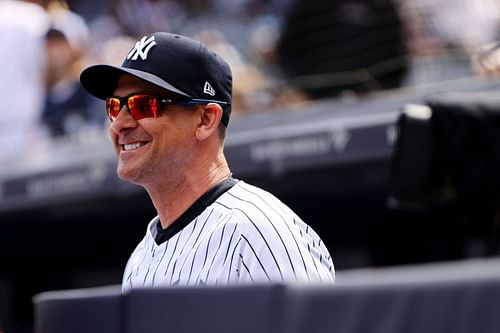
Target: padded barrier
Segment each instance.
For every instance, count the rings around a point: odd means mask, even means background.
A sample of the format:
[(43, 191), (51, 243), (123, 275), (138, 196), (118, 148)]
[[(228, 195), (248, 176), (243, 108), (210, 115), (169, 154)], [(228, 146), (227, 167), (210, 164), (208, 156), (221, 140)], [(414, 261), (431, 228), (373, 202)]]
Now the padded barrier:
[(137, 290), (121, 295), (118, 287), (96, 289), (47, 292), (35, 296), (35, 333), (92, 332), (154, 333), (159, 332), (191, 333), (268, 332), (304, 333), (325, 332), (360, 333), (442, 333), (453, 332), (500, 333), (500, 258), (493, 258), (440, 264), (433, 264), (385, 269), (368, 269), (338, 272), (336, 285), (327, 286), (271, 285), (235, 287), (215, 287), (147, 289)]

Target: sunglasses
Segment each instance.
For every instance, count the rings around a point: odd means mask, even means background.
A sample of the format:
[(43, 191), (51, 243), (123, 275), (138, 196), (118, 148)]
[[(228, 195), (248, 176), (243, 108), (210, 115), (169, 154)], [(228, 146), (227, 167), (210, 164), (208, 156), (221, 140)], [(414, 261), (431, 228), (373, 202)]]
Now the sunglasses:
[(220, 101), (204, 99), (198, 99), (176, 100), (167, 99), (157, 95), (145, 94), (134, 94), (126, 97), (110, 97), (106, 99), (106, 111), (110, 120), (115, 121), (124, 105), (126, 105), (128, 111), (134, 120), (139, 120), (145, 118), (158, 118), (161, 114), (161, 112), (166, 105), (201, 105), (209, 103), (216, 103), (225, 105), (230, 103)]

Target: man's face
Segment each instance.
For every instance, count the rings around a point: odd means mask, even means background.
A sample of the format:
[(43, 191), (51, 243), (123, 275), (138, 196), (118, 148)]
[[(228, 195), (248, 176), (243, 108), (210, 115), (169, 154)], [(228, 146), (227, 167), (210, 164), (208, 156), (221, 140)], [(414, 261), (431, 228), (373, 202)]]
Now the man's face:
[[(195, 142), (196, 110), (192, 110), (173, 105), (168, 105), (163, 110), (159, 118), (145, 118), (138, 120), (134, 120), (124, 105), (116, 120), (110, 124), (109, 131), (118, 159), (117, 174), (124, 180), (141, 185), (146, 185), (152, 183), (159, 183), (160, 179), (167, 177), (174, 179), (179, 178), (189, 167), (193, 154), (193, 146)], [(149, 93), (168, 97), (165, 92), (159, 88), (141, 80), (125, 74), (119, 81), (113, 96), (124, 97), (136, 93)]]

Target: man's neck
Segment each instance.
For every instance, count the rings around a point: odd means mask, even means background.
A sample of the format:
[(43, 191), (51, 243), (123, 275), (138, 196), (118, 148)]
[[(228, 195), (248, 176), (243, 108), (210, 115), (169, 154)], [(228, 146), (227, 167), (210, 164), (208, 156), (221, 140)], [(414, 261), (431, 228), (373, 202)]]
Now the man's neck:
[(226, 163), (222, 163), (221, 165), (215, 166), (208, 172), (200, 176), (193, 173), (184, 175), (184, 176), (162, 184), (158, 182), (154, 185), (145, 187), (148, 192), (157, 211), (163, 228), (165, 229), (184, 213), (194, 202), (216, 184), (230, 176), (230, 171)]

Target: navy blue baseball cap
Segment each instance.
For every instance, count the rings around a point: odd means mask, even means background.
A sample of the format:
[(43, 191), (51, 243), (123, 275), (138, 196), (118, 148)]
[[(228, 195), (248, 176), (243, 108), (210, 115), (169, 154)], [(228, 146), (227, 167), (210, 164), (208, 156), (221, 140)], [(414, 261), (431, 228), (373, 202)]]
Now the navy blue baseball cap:
[(139, 39), (127, 55), (121, 67), (108, 65), (94, 65), (87, 68), (80, 74), (80, 81), (83, 87), (91, 94), (100, 99), (105, 99), (113, 95), (120, 77), (124, 74), (128, 74), (148, 82), (186, 99), (196, 99), (219, 102), (223, 110), (222, 122), (227, 126), (229, 121), (231, 110), (232, 86), (232, 77), (231, 70), (227, 62), (214, 52), (210, 50), (201, 42), (181, 35), (162, 32), (157, 32)]

